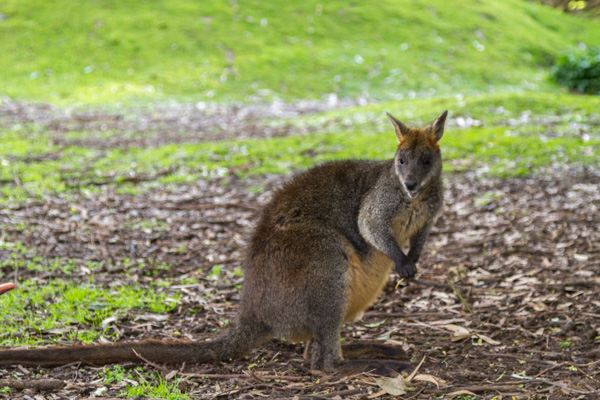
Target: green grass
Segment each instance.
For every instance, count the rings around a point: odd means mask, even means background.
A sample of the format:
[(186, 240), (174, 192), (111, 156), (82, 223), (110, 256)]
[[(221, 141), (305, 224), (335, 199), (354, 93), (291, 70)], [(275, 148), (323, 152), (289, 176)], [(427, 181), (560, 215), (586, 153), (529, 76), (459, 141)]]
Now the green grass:
[[(93, 182), (110, 182), (122, 192), (134, 194), (151, 187), (189, 183), (205, 177), (225, 176), (233, 172), (241, 176), (271, 173), (288, 173), (328, 160), (351, 158), (383, 159), (392, 157), (395, 147), (395, 137), (384, 113), (387, 109), (408, 123), (427, 124), (443, 109), (451, 109), (452, 117), (473, 118), (480, 126), (461, 127), (449, 126), (442, 142), (447, 172), (464, 168), (486, 170), (490, 174), (500, 176), (514, 176), (538, 172), (550, 166), (567, 164), (599, 166), (600, 153), (599, 116), (600, 97), (589, 96), (536, 94), (498, 94), (396, 101), (323, 113), (286, 121), (300, 127), (311, 127), (316, 133), (276, 138), (232, 140), (191, 144), (168, 144), (156, 147), (136, 147), (101, 150), (73, 146), (60, 148), (52, 144), (51, 138), (40, 129), (32, 136), (29, 129), (7, 132), (2, 146), (0, 180), (9, 182), (17, 177), (21, 185), (3, 185), (0, 190), (0, 203), (20, 203), (27, 199), (79, 190), (91, 194), (105, 189)], [(124, 178), (133, 174), (153, 175), (166, 168), (174, 171), (142, 184), (127, 182)], [(134, 228), (145, 229), (161, 229), (148, 221)], [(585, 134), (579, 129), (574, 124), (584, 124)], [(280, 120), (265, 121), (277, 125)], [(92, 137), (96, 132), (87, 132)]]
[(77, 340), (86, 343), (96, 340), (102, 335), (110, 336), (114, 334), (108, 326), (103, 326), (102, 322), (112, 316), (123, 317), (131, 310), (138, 309), (154, 313), (166, 313), (177, 305), (177, 296), (169, 297), (163, 292), (138, 288), (134, 285), (117, 284), (107, 288), (94, 284), (93, 277), (86, 282), (73, 282), (60, 279), (52, 279), (47, 282), (39, 283), (34, 280), (29, 280), (19, 283), (19, 289), (0, 297), (0, 309), (2, 309), (2, 322), (0, 326), (0, 345), (18, 345), (42, 343), (47, 340)]
[(278, 97), (288, 100), (321, 96), (325, 93), (336, 93), (342, 97), (370, 96), (380, 100), (463, 93), (532, 90), (557, 90), (557, 86), (548, 80), (549, 68), (560, 54), (581, 44), (600, 45), (600, 25), (592, 21), (563, 14), (557, 10), (520, 0), (469, 0), (460, 4), (439, 0), (421, 3), (404, 0), (383, 0), (376, 3), (309, 0), (298, 2), (244, 0), (229, 2), (216, 0), (167, 2), (117, 1), (90, 2), (23, 0), (5, 0), (0, 6), (4, 19), (0, 21), (0, 54), (0, 93), (12, 98), (68, 104), (83, 103), (110, 104), (123, 101), (207, 100), (220, 101), (253, 101)]
[(148, 397), (169, 400), (187, 400), (191, 397), (183, 392), (179, 389), (179, 385), (184, 378), (174, 377), (169, 381), (165, 381), (161, 375), (145, 373), (143, 367), (137, 367), (134, 369), (126, 369), (119, 365), (116, 365), (111, 368), (106, 367), (97, 375), (106, 383), (120, 383), (126, 379), (128, 383), (125, 390), (120, 393), (120, 395), (130, 398)]
[(180, 378), (176, 378), (172, 381), (165, 381), (159, 374), (144, 376), (138, 373), (139, 381), (139, 385), (135, 386), (128, 386), (124, 393), (129, 398), (133, 397), (137, 398), (141, 397), (146, 398), (157, 398), (167, 400), (187, 400), (192, 398), (190, 396), (182, 392), (179, 388), (179, 383), (184, 379)]

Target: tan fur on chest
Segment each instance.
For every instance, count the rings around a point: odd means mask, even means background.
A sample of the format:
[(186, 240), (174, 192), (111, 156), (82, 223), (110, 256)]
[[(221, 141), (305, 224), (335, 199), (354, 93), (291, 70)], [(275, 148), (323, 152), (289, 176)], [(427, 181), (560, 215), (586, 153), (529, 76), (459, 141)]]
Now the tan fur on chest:
[(416, 232), (424, 226), (429, 218), (429, 213), (425, 212), (418, 206), (414, 206), (395, 217), (392, 223), (392, 228), (396, 239), (400, 247), (404, 246)]
[(363, 261), (354, 253), (350, 258), (350, 265), (348, 269), (348, 308), (345, 319), (346, 322), (352, 321), (366, 310), (377, 299), (386, 283), (393, 267), (393, 263), (390, 258), (378, 251), (374, 251), (372, 256)]

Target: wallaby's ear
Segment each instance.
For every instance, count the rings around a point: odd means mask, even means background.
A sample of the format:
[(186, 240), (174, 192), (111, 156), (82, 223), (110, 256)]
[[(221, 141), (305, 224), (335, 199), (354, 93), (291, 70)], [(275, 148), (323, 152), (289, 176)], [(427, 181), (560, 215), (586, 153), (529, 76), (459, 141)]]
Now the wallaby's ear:
[(446, 119), (448, 112), (449, 111), (445, 110), (438, 116), (430, 126), (429, 129), (436, 142), (440, 140), (443, 136)]
[(395, 133), (399, 141), (402, 141), (404, 136), (409, 132), (409, 128), (400, 121), (394, 117), (389, 113), (386, 112), (386, 114), (390, 120), (395, 129)]

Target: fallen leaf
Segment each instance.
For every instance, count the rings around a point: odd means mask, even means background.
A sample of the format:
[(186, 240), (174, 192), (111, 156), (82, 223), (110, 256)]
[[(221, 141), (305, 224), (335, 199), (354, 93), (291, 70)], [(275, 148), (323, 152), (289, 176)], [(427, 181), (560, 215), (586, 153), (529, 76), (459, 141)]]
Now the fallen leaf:
[(476, 334), (477, 337), (489, 344), (496, 345), (500, 345), (501, 343), (487, 336), (480, 334)]
[(476, 396), (476, 394), (470, 391), (466, 390), (460, 390), (446, 394), (448, 396), (451, 398), (455, 396), (461, 395), (465, 395)]
[(394, 378), (383, 377), (385, 378), (379, 378), (374, 380), (377, 385), (383, 390), (389, 394), (393, 396), (399, 396), (403, 395), (407, 393), (407, 382), (403, 376), (399, 375)]
[(449, 324), (442, 327), (444, 328), (451, 331), (452, 332), (451, 337), (451, 341), (457, 341), (462, 340), (470, 337), (474, 334), (466, 328), (465, 327), (453, 324)]
[(527, 302), (526, 304), (533, 308), (534, 310), (538, 312), (544, 311), (548, 308), (547, 307), (544, 303), (537, 301), (539, 302)]
[(440, 385), (444, 385), (447, 382), (442, 379), (429, 374), (418, 374), (412, 378), (414, 380), (428, 382), (435, 384), (439, 390)]

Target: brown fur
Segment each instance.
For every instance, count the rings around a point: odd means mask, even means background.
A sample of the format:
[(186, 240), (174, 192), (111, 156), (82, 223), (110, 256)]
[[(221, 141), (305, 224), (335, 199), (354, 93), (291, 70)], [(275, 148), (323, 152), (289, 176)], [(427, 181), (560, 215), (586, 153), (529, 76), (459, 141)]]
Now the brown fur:
[[(342, 161), (323, 164), (296, 177), (275, 194), (271, 202), (265, 207), (251, 239), (246, 260), (243, 265), (244, 281), (238, 319), (228, 331), (211, 341), (191, 342), (161, 342), (152, 340), (118, 344), (30, 350), (8, 350), (0, 352), (0, 365), (20, 364), (49, 366), (77, 362), (97, 365), (137, 360), (139, 356), (152, 362), (201, 363), (241, 357), (266, 340), (283, 337), (295, 341), (309, 341), (305, 355), (311, 359), (311, 368), (330, 372), (345, 365), (353, 368), (364, 364), (344, 362), (339, 337), (342, 324), (353, 320), (364, 312), (379, 296), (393, 267), (404, 279), (415, 275), (417, 262), (430, 228), (442, 204), (441, 159), (438, 143), (442, 135), (446, 115), (445, 111), (430, 126), (423, 129), (410, 128), (389, 115), (400, 143), (393, 159), (386, 161)], [(376, 355), (387, 354), (393, 359), (395, 352), (383, 347), (358, 345), (351, 348), (351, 353)], [(408, 364), (396, 363), (380, 365), (381, 370), (405, 368)], [(411, 248), (406, 256), (402, 249), (406, 244)]]

